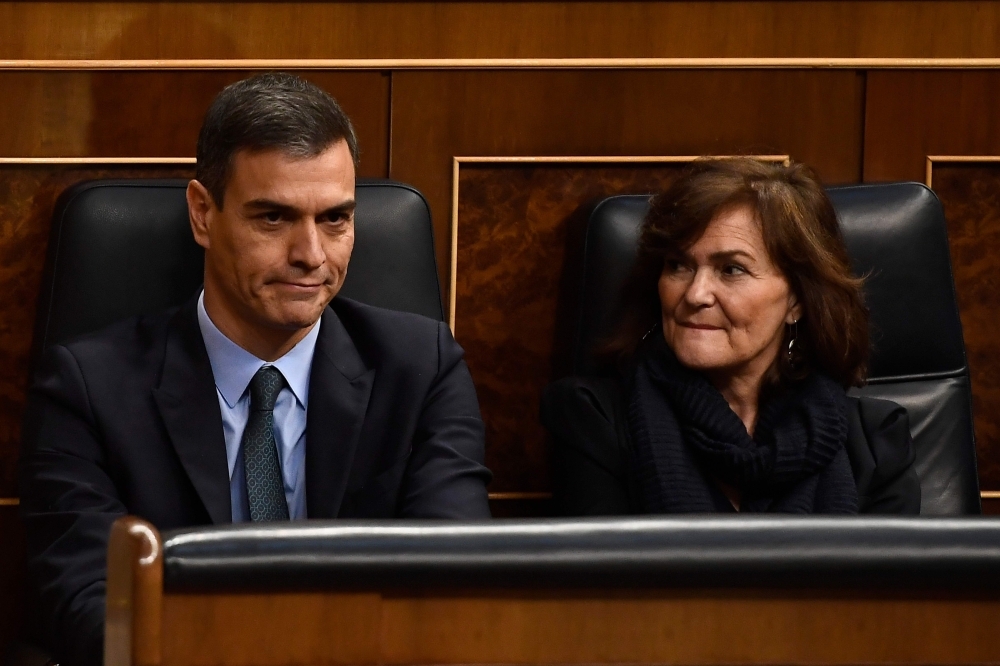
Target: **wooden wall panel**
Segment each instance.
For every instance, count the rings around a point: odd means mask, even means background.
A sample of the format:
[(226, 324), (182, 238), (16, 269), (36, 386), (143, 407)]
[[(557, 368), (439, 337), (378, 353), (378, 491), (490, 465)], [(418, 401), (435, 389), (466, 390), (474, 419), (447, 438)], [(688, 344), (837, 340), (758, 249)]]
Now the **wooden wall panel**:
[(911, 180), (923, 182), (925, 178), (926, 156), (931, 155), (1000, 155), (1000, 70), (975, 71), (963, 70), (939, 71), (890, 71), (869, 71), (867, 80), (864, 162), (864, 177), (865, 181)]
[[(77, 156), (114, 157), (179, 156), (194, 157), (198, 130), (211, 100), (227, 84), (251, 74), (246, 71), (164, 71), (18, 72), (0, 72), (0, 98), (17, 102), (0, 105), (0, 156), (16, 157)], [(361, 176), (382, 177), (387, 176), (388, 148), (389, 74), (377, 72), (316, 72), (301, 73), (336, 97), (355, 124), (362, 150)]]
[(855, 182), (860, 179), (863, 78), (853, 71), (601, 71), (399, 72), (393, 75), (391, 177), (416, 185), (427, 197), (434, 217), (438, 258), (444, 284), (448, 284), (447, 259), (450, 254), (450, 228), (452, 161), (453, 156), (584, 156), (736, 154), (786, 154), (815, 166), (830, 182)]
[(976, 441), (978, 456), (980, 484), (983, 490), (1000, 490), (1000, 339), (996, 334), (997, 315), (1000, 310), (1000, 264), (996, 261), (1000, 254), (1000, 164), (955, 164), (943, 163), (933, 168), (933, 185), (945, 208), (954, 274), (972, 383)]
[[(865, 181), (911, 180), (925, 182), (928, 155), (1000, 155), (1000, 116), (991, 110), (1000, 109), (1000, 70), (976, 71), (958, 70), (950, 71), (870, 71), (867, 77), (864, 174)], [(935, 166), (932, 185), (942, 198), (949, 227), (953, 266), (972, 378), (974, 410), (981, 487), (985, 490), (1000, 489), (1000, 423), (995, 414), (1000, 405), (1000, 386), (995, 375), (1000, 365), (1000, 349), (995, 340), (995, 321), (1000, 301), (996, 296), (996, 262), (1000, 252), (997, 225), (1000, 221), (1000, 170), (996, 166), (943, 164)]]
[(487, 465), (495, 475), (491, 489), (497, 492), (537, 492), (550, 490), (546, 435), (539, 421), (538, 408), (542, 389), (552, 380), (569, 375), (579, 286), (579, 258), (588, 204), (614, 194), (652, 192), (665, 188), (684, 165), (678, 164), (624, 164), (462, 165), (459, 186), (456, 336), (463, 346), (475, 382), (486, 427)]
[(21, 419), (29, 377), (29, 359), (37, 300), (49, 234), (53, 206), (59, 194), (68, 186), (85, 179), (120, 177), (189, 177), (194, 174), (191, 166), (107, 166), (39, 165), (35, 166), (3, 165), (0, 169), (0, 294), (4, 295), (0, 303), (0, 497), (16, 496), (16, 462), (19, 448)]
[(0, 59), (31, 58), (241, 58), (616, 57), (686, 56), (691, 57), (809, 56), (829, 57), (1000, 57), (1000, 6), (987, 0), (972, 1), (848, 0), (725, 2), (682, 1), (568, 2), (5, 2), (0, 5)]

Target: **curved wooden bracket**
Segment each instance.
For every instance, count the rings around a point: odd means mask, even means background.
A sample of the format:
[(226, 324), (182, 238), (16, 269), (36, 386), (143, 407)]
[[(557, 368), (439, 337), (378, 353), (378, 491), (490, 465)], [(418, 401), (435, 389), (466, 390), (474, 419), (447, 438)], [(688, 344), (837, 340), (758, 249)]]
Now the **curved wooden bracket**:
[(131, 515), (117, 520), (112, 527), (108, 551), (108, 568), (106, 602), (105, 651), (105, 666), (158, 666), (161, 662), (161, 645), (163, 573), (162, 544), (159, 532), (150, 524)]

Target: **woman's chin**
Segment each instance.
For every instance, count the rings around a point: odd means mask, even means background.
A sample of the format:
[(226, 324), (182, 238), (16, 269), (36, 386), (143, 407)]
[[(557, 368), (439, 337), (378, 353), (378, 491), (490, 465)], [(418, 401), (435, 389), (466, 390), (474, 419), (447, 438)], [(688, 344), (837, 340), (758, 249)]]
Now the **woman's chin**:
[(713, 350), (701, 349), (682, 348), (674, 350), (675, 355), (681, 365), (689, 369), (704, 372), (708, 372), (721, 369), (726, 367), (731, 364), (726, 362), (730, 359), (720, 358), (719, 354)]

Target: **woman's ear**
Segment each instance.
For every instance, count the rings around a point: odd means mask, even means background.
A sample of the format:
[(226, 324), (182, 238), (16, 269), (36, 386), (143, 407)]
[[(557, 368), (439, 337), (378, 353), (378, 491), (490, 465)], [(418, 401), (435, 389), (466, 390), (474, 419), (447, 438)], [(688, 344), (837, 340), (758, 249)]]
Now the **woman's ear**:
[(789, 294), (788, 311), (785, 320), (785, 324), (795, 324), (802, 316), (802, 308), (797, 297), (794, 293)]

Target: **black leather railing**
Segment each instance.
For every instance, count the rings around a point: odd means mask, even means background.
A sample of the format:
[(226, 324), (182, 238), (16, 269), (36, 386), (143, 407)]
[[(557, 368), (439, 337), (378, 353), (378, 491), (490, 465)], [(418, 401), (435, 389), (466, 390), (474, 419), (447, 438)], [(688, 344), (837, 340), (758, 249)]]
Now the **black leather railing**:
[(476, 523), (396, 521), (368, 522), (314, 522), (198, 528), (164, 533), (164, 583), (167, 591), (218, 590), (447, 588), (758, 587), (828, 588), (977, 589), (991, 596), (1000, 592), (1000, 521), (986, 518), (951, 519), (736, 517), (704, 517), (555, 520), (516, 520)]

